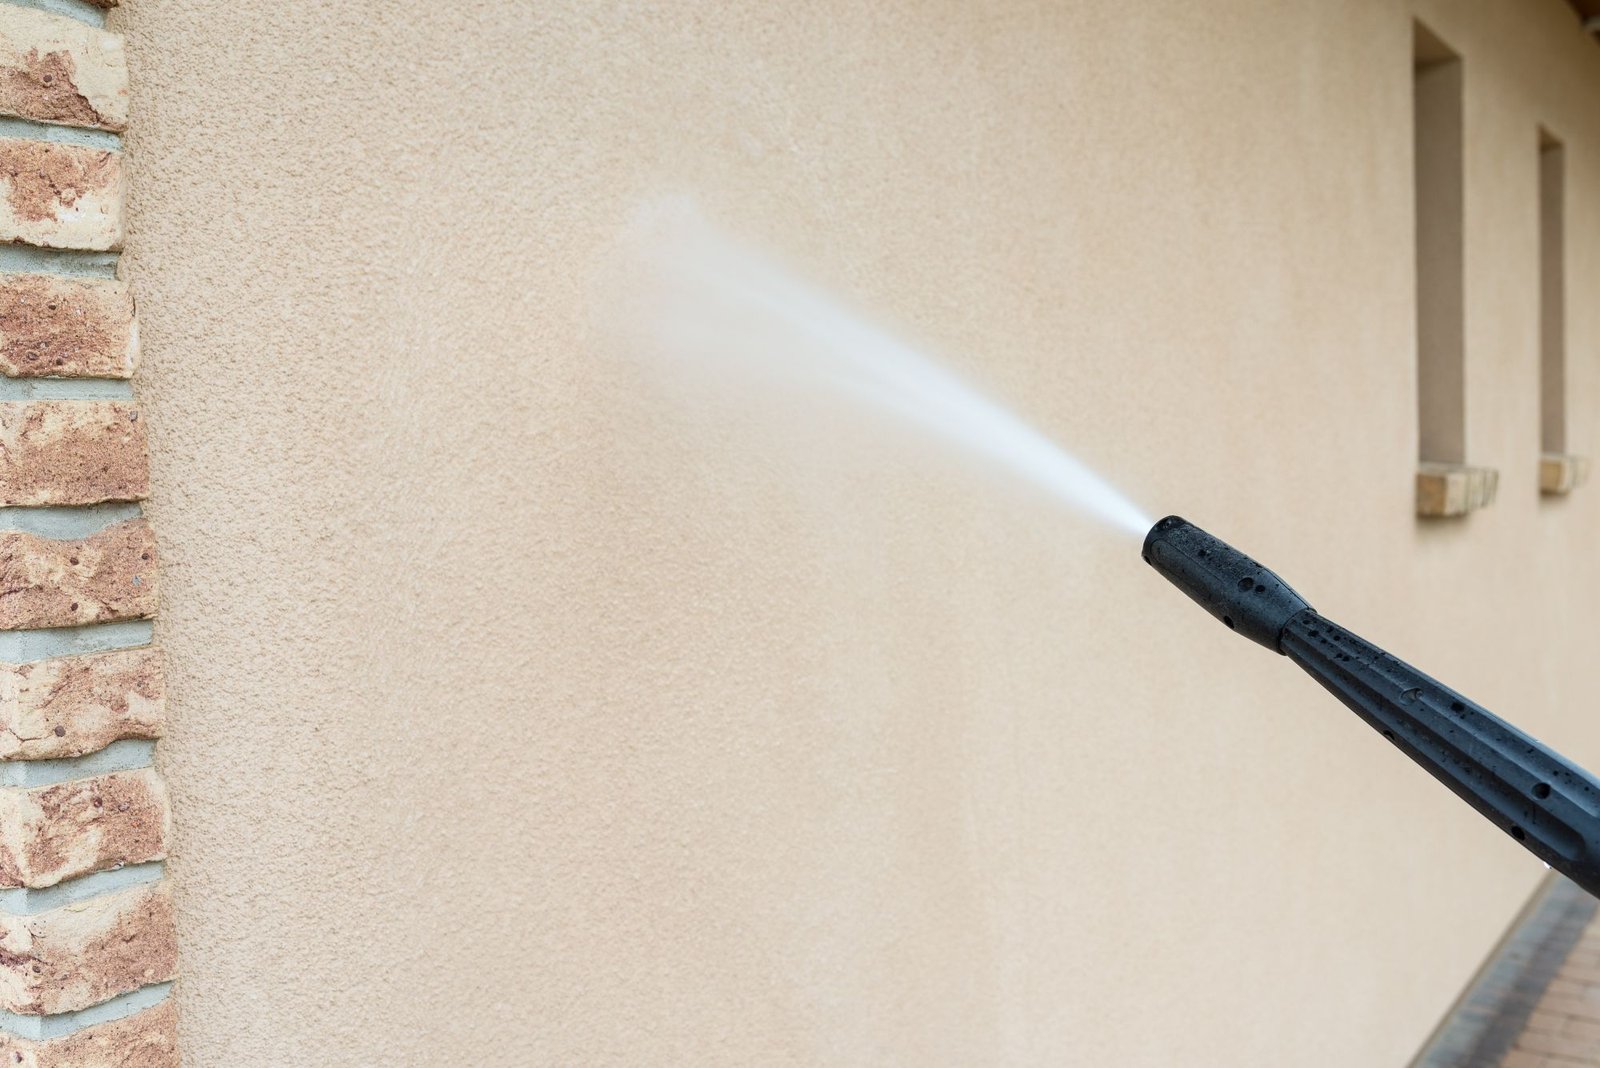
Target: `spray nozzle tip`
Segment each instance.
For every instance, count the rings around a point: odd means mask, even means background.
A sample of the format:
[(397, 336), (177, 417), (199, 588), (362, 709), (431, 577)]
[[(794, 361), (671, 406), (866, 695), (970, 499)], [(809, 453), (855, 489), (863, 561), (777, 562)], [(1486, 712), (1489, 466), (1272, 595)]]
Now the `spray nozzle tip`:
[(1146, 562), (1232, 630), (1280, 652), (1280, 635), (1289, 621), (1311, 606), (1276, 575), (1238, 550), (1179, 516), (1167, 516), (1152, 526), (1145, 539), (1142, 554)]

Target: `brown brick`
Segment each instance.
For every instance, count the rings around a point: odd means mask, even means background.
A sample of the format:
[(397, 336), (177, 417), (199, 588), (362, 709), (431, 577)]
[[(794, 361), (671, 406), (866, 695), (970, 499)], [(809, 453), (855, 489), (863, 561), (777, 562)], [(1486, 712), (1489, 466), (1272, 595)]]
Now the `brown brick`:
[(124, 233), (124, 183), (121, 153), (91, 147), (9, 138), (0, 141), (0, 239), (44, 247), (89, 250), (113, 250), (122, 248)]
[(1588, 964), (1577, 964), (1569, 960), (1562, 968), (1559, 974), (1560, 978), (1591, 987), (1600, 986), (1600, 966)]
[(1596, 943), (1586, 940), (1579, 942), (1569, 954), (1563, 967), (1574, 966), (1585, 967), (1600, 966), (1600, 949), (1596, 949)]
[(1600, 1010), (1588, 1000), (1565, 994), (1554, 994), (1546, 992), (1538, 1004), (1539, 1010), (1592, 1021), (1600, 1020)]
[(1535, 1011), (1530, 1015), (1525, 1029), (1530, 1030), (1544, 1031), (1550, 1033), (1560, 1033), (1567, 1022), (1570, 1018), (1563, 1015), (1546, 1011)]
[(53, 400), (0, 403), (0, 506), (80, 505), (111, 501), (141, 500), (149, 495), (147, 437), (138, 406), (130, 402), (108, 401)]
[(80, 1010), (141, 987), (173, 979), (176, 974), (176, 943), (171, 892), (164, 883), (101, 896), (36, 915), (0, 916), (0, 1009), (31, 1015), (53, 1014)]
[(30, 789), (0, 789), (0, 886), (37, 888), (55, 885), (62, 880), (128, 864), (145, 863), (165, 859), (170, 833), (169, 801), (165, 786), (155, 769), (148, 768), (81, 779)]
[(0, 760), (70, 758), (94, 752), (119, 739), (154, 739), (161, 735), (164, 724), (164, 676), (161, 652), (154, 648), (139, 648), (80, 656), (56, 658), (16, 665), (0, 664)]
[(1563, 1056), (1575, 1058), (1592, 1058), (1600, 1054), (1600, 1043), (1587, 1039), (1562, 1035), (1552, 1035), (1541, 1032), (1527, 1032), (1518, 1039), (1518, 1049), (1550, 1056)]
[(1559, 971), (1551, 980), (1546, 988), (1548, 993), (1583, 998), (1588, 998), (1600, 1000), (1600, 990), (1595, 990), (1588, 984), (1575, 981)]
[(13, 377), (85, 377), (127, 379), (133, 375), (139, 356), (134, 300), (130, 288), (120, 281), (31, 274), (0, 275), (0, 372)]
[(1500, 1068), (1546, 1068), (1548, 1062), (1542, 1055), (1520, 1050), (1515, 1050), (1507, 1054), (1500, 1064)]
[(0, 113), (44, 122), (120, 131), (126, 128), (128, 105), (128, 74), (122, 37), (75, 19), (7, 4), (0, 8)]
[(39, 1041), (17, 1038), (0, 1031), (0, 1063), (9, 1068), (180, 1068), (176, 1032), (176, 1007), (170, 998), (158, 1005), (123, 1019), (92, 1027), (65, 1037)]
[(59, 627), (150, 617), (157, 604), (157, 564), (154, 538), (148, 521), (137, 519), (117, 524), (83, 540), (54, 540), (18, 531), (0, 532), (0, 630)]

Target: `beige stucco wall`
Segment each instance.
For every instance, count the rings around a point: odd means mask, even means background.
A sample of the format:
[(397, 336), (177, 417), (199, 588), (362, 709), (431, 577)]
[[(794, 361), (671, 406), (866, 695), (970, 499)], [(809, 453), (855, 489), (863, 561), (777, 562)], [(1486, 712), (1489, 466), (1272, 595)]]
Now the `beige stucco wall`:
[(134, 0), (120, 13), (134, 74), (128, 274), (140, 293), (163, 585), (173, 724), (161, 758), (175, 797), (186, 1064), (770, 1064), (1395, 1065), (1411, 1055), (1534, 885), (1542, 870), (1292, 669), (1213, 625), (1113, 539), (1020, 491), (908, 446), (869, 464), (846, 443), (797, 482), (676, 421), (591, 342), (590, 278), (638, 201), (681, 193), (981, 381), (1160, 513), (1184, 513), (1258, 554), (1327, 611), (1597, 766), (1600, 485), (1553, 505), (1537, 498), (1536, 124), (1568, 143), (1572, 450), (1599, 451), (1600, 143), (1600, 54), (1557, 0), (1419, 4), (1419, 11), (1468, 61), (1468, 461), (1502, 468), (1500, 503), (1464, 522), (1423, 528), (1410, 515), (1415, 445), (1409, 7), (1405, 2), (658, 4)]

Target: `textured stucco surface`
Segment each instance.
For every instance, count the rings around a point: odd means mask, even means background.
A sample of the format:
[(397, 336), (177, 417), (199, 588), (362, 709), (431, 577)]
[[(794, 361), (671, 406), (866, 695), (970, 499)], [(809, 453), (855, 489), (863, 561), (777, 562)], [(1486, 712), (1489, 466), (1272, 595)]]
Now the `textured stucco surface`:
[[(671, 419), (589, 340), (588, 280), (638, 200), (678, 193), (943, 355), (1127, 487), (1155, 513), (1182, 512), (1249, 549), (1332, 614), (1596, 765), (1597, 489), (1548, 504), (1538, 499), (1537, 123), (1567, 144), (1572, 291), (1600, 284), (1600, 56), (1557, 0), (1418, 5), (1468, 64), (1468, 462), (1502, 469), (1498, 503), (1460, 523), (1424, 528), (1412, 517), (1416, 433), (1410, 148), (1411, 10), (1400, 2), (719, 4), (461, 3), (285, 4), (278, 0), (142, 0), (116, 12), (134, 72), (127, 273), (139, 295), (163, 600), (172, 720), (159, 758), (173, 790), (185, 1064), (793, 1064), (1376, 1065), (1404, 1063), (1534, 885), (1540, 868), (1288, 667), (1216, 627), (1140, 565), (1135, 547), (921, 449), (836, 439), (808, 460), (776, 465)], [(1600, 448), (1594, 302), (1572, 301), (1570, 451)]]

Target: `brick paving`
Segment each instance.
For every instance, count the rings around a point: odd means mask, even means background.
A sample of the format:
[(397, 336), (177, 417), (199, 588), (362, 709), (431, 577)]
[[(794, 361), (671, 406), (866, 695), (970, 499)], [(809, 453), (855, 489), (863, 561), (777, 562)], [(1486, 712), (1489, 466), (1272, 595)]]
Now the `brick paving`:
[(1500, 1063), (1501, 1068), (1591, 1068), (1600, 1065), (1600, 918), (1590, 920), (1545, 988), (1520, 1033), (1513, 1038), (1510, 1049)]
[(1527, 905), (1412, 1064), (1412, 1068), (1600, 1068), (1600, 903), (1569, 881), (1552, 873)]

